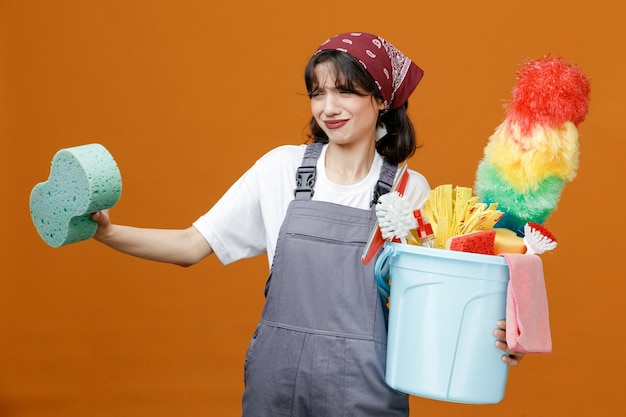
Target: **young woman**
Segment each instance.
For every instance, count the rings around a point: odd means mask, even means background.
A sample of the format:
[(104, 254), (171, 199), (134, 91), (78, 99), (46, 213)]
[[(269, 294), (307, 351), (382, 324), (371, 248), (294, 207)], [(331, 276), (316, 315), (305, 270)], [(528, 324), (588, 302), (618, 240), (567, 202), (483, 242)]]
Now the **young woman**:
[[(374, 206), (378, 197), (388, 191), (395, 177), (397, 165), (412, 155), (416, 148), (415, 132), (407, 113), (407, 100), (421, 79), (423, 71), (385, 39), (366, 33), (346, 33), (331, 38), (318, 48), (305, 68), (305, 81), (311, 104), (311, 145), (278, 147), (260, 158), (205, 215), (184, 230), (141, 229), (111, 224), (107, 211), (93, 215), (100, 226), (95, 238), (115, 249), (139, 257), (186, 266), (195, 264), (213, 252), (225, 264), (266, 252), (270, 268), (265, 294), (266, 303), (246, 356), (244, 376), (243, 416), (408, 416), (408, 396), (388, 387), (384, 380), (386, 340), (385, 312), (376, 288), (372, 263), (364, 265), (359, 258), (376, 221)], [(421, 207), (427, 198), (430, 187), (422, 175), (411, 170), (405, 195), (416, 209)], [(500, 323), (493, 340), (506, 354), (503, 360), (515, 366), (523, 355), (508, 351), (505, 342), (504, 323)]]

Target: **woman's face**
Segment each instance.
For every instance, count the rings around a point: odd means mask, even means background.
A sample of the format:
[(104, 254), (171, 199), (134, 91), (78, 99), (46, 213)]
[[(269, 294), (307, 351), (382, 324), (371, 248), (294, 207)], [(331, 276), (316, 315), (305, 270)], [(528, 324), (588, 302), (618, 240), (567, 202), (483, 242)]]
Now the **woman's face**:
[(328, 136), (329, 143), (342, 144), (352, 144), (363, 141), (375, 142), (375, 133), (379, 112), (384, 108), (384, 104), (371, 95), (366, 94), (364, 90), (351, 91), (344, 87), (341, 79), (338, 80), (333, 66), (327, 62), (317, 64), (314, 70), (318, 86), (311, 94), (311, 109), (313, 116), (318, 124)]

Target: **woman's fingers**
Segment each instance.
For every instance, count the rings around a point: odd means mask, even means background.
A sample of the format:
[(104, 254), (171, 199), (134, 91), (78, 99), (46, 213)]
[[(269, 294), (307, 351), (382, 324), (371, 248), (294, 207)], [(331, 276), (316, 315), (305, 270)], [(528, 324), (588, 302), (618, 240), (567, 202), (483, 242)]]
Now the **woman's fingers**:
[(503, 320), (497, 322), (498, 328), (493, 332), (494, 336), (498, 339), (495, 346), (506, 353), (502, 356), (502, 360), (506, 363), (511, 366), (517, 366), (524, 357), (525, 353), (513, 351), (509, 349), (506, 340), (506, 322)]

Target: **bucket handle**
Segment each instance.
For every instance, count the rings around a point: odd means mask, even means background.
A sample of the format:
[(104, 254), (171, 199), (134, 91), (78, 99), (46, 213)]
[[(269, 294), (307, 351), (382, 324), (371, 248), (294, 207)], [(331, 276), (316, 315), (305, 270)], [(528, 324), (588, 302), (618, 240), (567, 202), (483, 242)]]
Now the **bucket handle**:
[(381, 295), (385, 301), (390, 295), (390, 287), (388, 282), (389, 274), (389, 266), (387, 261), (389, 257), (395, 254), (394, 248), (390, 245), (384, 245), (383, 250), (377, 259), (374, 268), (374, 273), (380, 295)]

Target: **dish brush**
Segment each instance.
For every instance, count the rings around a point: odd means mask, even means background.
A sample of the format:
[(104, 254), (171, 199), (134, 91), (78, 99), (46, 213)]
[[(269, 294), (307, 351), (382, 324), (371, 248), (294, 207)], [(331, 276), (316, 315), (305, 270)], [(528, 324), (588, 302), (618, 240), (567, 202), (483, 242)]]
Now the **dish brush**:
[(527, 248), (526, 254), (534, 254), (538, 255), (548, 251), (552, 250), (558, 245), (555, 237), (546, 227), (534, 222), (527, 222), (524, 227), (524, 234), (523, 241)]

